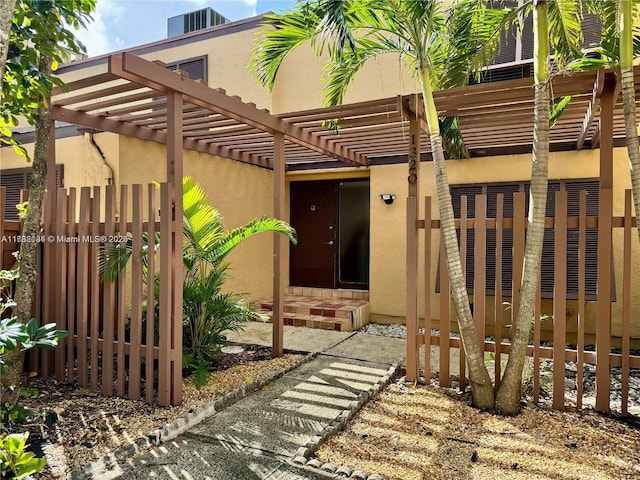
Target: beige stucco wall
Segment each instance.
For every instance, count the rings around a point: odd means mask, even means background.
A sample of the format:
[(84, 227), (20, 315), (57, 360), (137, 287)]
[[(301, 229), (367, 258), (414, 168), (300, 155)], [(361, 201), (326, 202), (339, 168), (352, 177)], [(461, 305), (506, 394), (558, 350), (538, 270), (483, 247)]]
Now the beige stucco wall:
[[(205, 189), (211, 203), (220, 211), (225, 220), (225, 228), (229, 230), (247, 223), (254, 218), (273, 214), (273, 175), (271, 171), (222, 158), (191, 151), (184, 151), (184, 174), (193, 177)], [(272, 254), (273, 236), (269, 234), (259, 234), (240, 245), (227, 257), (231, 264), (228, 281), (224, 288), (237, 293), (245, 293), (254, 299), (270, 296), (272, 291), (273, 259)], [(166, 180), (166, 146), (123, 137), (120, 141), (120, 170), (119, 184), (147, 183), (154, 181), (161, 182)]]
[[(324, 104), (321, 93), (321, 82), (324, 58), (317, 59), (308, 45), (304, 45), (288, 55), (280, 67), (272, 95), (272, 112), (277, 113), (288, 112), (320, 107)], [(397, 55), (393, 54), (386, 54), (367, 62), (356, 75), (344, 98), (344, 104), (390, 97), (416, 92), (415, 82)]]
[[(405, 316), (405, 257), (406, 249), (404, 244), (406, 215), (405, 208), (407, 167), (403, 164), (371, 167), (371, 282), (370, 286), (371, 312), (376, 315)], [(525, 180), (530, 179), (530, 155), (513, 155), (471, 159), (447, 162), (450, 184), (486, 183)], [(599, 151), (551, 153), (549, 173), (549, 179), (564, 179), (597, 177), (599, 170)], [(630, 188), (626, 150), (618, 147), (614, 152), (614, 215), (624, 215), (624, 189)], [(614, 265), (617, 300), (612, 306), (612, 331), (614, 335), (621, 335), (622, 266), (622, 231), (614, 231)], [(432, 162), (422, 162), (421, 167), (421, 193), (433, 197), (432, 210), (433, 218), (439, 218)], [(435, 282), (439, 247), (439, 237), (436, 233), (433, 239), (431, 265), (432, 290)], [(594, 332), (596, 315), (595, 303), (589, 301), (586, 306), (587, 332)], [(575, 331), (577, 308), (577, 301), (569, 301), (567, 307), (568, 330)], [(395, 193), (399, 198), (392, 206), (375, 199), (381, 193)], [(439, 320), (439, 295), (431, 291), (431, 305), (433, 317)], [(487, 319), (492, 323), (494, 307), (493, 298), (487, 300)], [(632, 336), (640, 337), (640, 323), (632, 322)], [(637, 268), (632, 271), (632, 285), (638, 285), (640, 274)], [(630, 318), (637, 318), (640, 313), (640, 306), (636, 304), (633, 308)], [(633, 258), (640, 256), (640, 247), (633, 241)], [(424, 295), (420, 294), (420, 315), (424, 313)], [(550, 313), (551, 301), (544, 301), (543, 310)], [(424, 279), (421, 273), (420, 292), (424, 291)], [(421, 217), (424, 203), (420, 201)], [(421, 255), (419, 262), (424, 262)]]
[[(104, 186), (108, 184), (113, 176), (117, 182), (118, 172), (119, 144), (119, 136), (108, 133), (94, 134), (93, 140), (105, 156), (104, 161), (97, 149), (92, 143), (90, 134), (86, 134), (60, 139), (56, 142), (56, 164), (64, 164), (64, 187)], [(31, 166), (24, 157), (19, 156), (10, 148), (0, 148), (0, 176), (4, 169), (27, 168)], [(25, 145), (29, 155), (33, 156), (33, 144)]]

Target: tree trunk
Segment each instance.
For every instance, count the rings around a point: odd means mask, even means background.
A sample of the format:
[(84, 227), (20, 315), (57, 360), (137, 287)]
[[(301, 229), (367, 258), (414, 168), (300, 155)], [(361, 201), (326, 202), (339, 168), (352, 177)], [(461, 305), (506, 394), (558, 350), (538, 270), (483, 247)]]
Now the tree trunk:
[[(625, 131), (634, 204), (636, 215), (640, 212), (640, 148), (637, 129), (633, 67), (633, 29), (632, 2), (625, 0), (619, 0), (620, 24), (620, 54), (621, 76), (621, 85), (625, 123)], [(640, 222), (637, 223), (637, 231), (640, 240)]]
[[(12, 23), (16, 0), (3, 0), (0, 3), (0, 81), (3, 79), (5, 70), (6, 61), (8, 54), (10, 38), (10, 31)], [(0, 99), (1, 97), (1, 89), (0, 91)]]
[(522, 394), (522, 374), (534, 313), (541, 263), (548, 182), (550, 89), (549, 82), (549, 61), (547, 5), (545, 0), (537, 0), (533, 15), (535, 41), (534, 50), (535, 85), (532, 168), (529, 211), (524, 264), (520, 295), (520, 304), (516, 319), (511, 349), (505, 373), (496, 395), (496, 407), (500, 412), (513, 415), (520, 411), (520, 401)]
[[(47, 178), (48, 149), (50, 120), (50, 105), (51, 97), (49, 92), (46, 98), (42, 98), (38, 108), (38, 114), (34, 116), (35, 126), (35, 146), (33, 159), (32, 174), (29, 186), (29, 200), (22, 235), (29, 237), (40, 235), (42, 210), (46, 188)], [(36, 254), (39, 243), (33, 242), (22, 242), (20, 246), (19, 265), (20, 276), (17, 280), (14, 299), (17, 304), (13, 311), (21, 323), (27, 323), (31, 318), (32, 307), (37, 274)], [(7, 385), (15, 385), (19, 383), (23, 368), (24, 354), (17, 349), (8, 358), (15, 364), (8, 368), (3, 383)], [(51, 75), (51, 59), (43, 55), (40, 60), (39, 70), (47, 75)]]
[[(479, 344), (469, 303), (465, 280), (462, 269), (453, 209), (449, 187), (439, 126), (437, 112), (427, 70), (423, 69), (421, 73), (421, 78), (427, 123), (429, 127), (431, 144), (435, 170), (441, 230), (444, 240), (444, 244), (453, 300), (456, 312), (461, 337), (469, 366), (469, 377), (472, 390), (473, 405), (478, 408), (494, 409), (494, 393), (491, 380), (484, 362), (484, 350)], [(443, 290), (440, 295), (447, 295)]]

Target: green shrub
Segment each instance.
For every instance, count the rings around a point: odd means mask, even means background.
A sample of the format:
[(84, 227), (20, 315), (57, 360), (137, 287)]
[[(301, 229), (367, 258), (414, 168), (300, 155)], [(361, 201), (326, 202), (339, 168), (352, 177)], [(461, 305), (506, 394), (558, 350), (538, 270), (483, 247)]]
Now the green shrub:
[[(264, 316), (251, 310), (245, 303), (240, 295), (223, 291), (230, 263), (226, 261), (227, 255), (237, 246), (255, 234), (266, 232), (273, 232), (285, 235), (295, 244), (295, 230), (284, 221), (267, 217), (258, 218), (241, 227), (228, 231), (224, 227), (224, 219), (218, 210), (209, 203), (206, 193), (193, 179), (186, 176), (183, 180), (183, 265), (184, 269), (183, 294), (183, 368), (195, 374), (196, 385), (203, 385), (207, 381), (211, 367), (221, 355), (220, 349), (225, 343), (224, 331), (239, 331), (245, 322), (252, 318), (266, 321)], [(128, 241), (124, 247), (119, 244), (106, 248), (101, 262), (104, 281), (114, 281), (132, 256), (132, 242)], [(147, 265), (146, 258), (150, 251), (157, 251), (160, 237), (156, 236), (154, 249), (144, 247), (141, 253), (143, 266)], [(159, 291), (156, 284), (156, 298)], [(158, 302), (156, 300), (156, 319)], [(149, 238), (144, 241), (149, 245)]]
[(26, 433), (6, 435), (0, 438), (0, 476), (3, 478), (20, 479), (33, 474), (43, 469), (46, 464), (46, 460), (41, 458), (37, 458), (33, 452), (25, 451), (26, 447), (26, 443), (29, 434), (25, 432)]

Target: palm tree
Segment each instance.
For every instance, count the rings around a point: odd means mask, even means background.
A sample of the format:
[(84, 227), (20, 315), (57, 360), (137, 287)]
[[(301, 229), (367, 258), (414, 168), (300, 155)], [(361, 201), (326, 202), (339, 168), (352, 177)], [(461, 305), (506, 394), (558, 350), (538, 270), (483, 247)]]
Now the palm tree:
[(271, 89), (282, 61), (289, 52), (305, 42), (310, 42), (316, 53), (328, 52), (324, 89), (327, 105), (339, 104), (347, 87), (357, 72), (367, 60), (380, 54), (393, 52), (408, 60), (422, 93), (433, 155), (442, 232), (454, 303), (461, 336), (467, 357), (474, 405), (481, 408), (494, 408), (494, 393), (484, 362), (483, 350), (477, 340), (461, 265), (445, 163), (439, 118), (433, 97), (434, 87), (447, 88), (464, 84), (472, 72), (492, 55), (505, 25), (515, 20), (520, 12), (534, 9), (536, 40), (536, 70), (535, 117), (531, 196), (521, 299), (509, 362), (497, 394), (498, 408), (505, 413), (516, 413), (519, 409), (523, 368), (539, 275), (546, 203), (549, 149), (549, 82), (550, 76), (549, 39), (556, 49), (556, 62), (562, 65), (566, 59), (579, 56), (581, 2), (569, 0), (551, 2), (531, 0), (511, 10), (486, 9), (486, 2), (467, 0), (455, 2), (445, 15), (438, 1), (370, 0), (325, 1), (306, 2), (287, 14), (268, 16), (267, 25), (271, 26), (256, 43), (251, 67), (258, 80)]
[[(609, 68), (619, 65), (621, 72), (621, 87), (625, 124), (625, 130), (635, 211), (640, 213), (640, 143), (638, 139), (634, 81), (633, 76), (633, 58), (640, 56), (640, 36), (635, 28), (638, 13), (637, 6), (638, 0), (589, 0), (587, 4), (590, 11), (599, 15), (602, 22), (602, 26), (600, 43), (594, 50), (600, 58), (584, 58), (574, 64), (573, 68), (577, 70)], [(640, 240), (640, 223), (638, 223), (638, 235)]]
[[(637, 11), (634, 4), (631, 0), (618, 0), (618, 7), (620, 18), (620, 54), (621, 84), (625, 123), (626, 140), (630, 166), (632, 188), (636, 215), (640, 212), (640, 147), (638, 138), (635, 99), (635, 89), (633, 68), (634, 46), (634, 37), (633, 33), (634, 23), (634, 15)], [(637, 229), (640, 240), (640, 222), (638, 222)]]
[(435, 167), (439, 211), (454, 304), (456, 309), (460, 332), (469, 363), (469, 373), (474, 405), (480, 408), (492, 409), (495, 405), (493, 387), (485, 365), (483, 351), (477, 339), (461, 264), (445, 162), (438, 112), (434, 101), (433, 92), (436, 87), (444, 88), (464, 84), (472, 72), (493, 54), (500, 38), (501, 28), (506, 25), (507, 11), (486, 9), (484, 1), (474, 0), (457, 1), (445, 13), (439, 0), (321, 0), (298, 4), (295, 9), (283, 15), (268, 15), (267, 25), (271, 26), (256, 43), (251, 69), (262, 84), (272, 90), (280, 64), (289, 52), (304, 43), (310, 42), (316, 53), (321, 54), (326, 50), (330, 56), (325, 71), (324, 91), (326, 103), (332, 106), (341, 103), (346, 89), (360, 68), (370, 59), (381, 54), (396, 53), (410, 66), (422, 93)]
[[(184, 352), (191, 364), (199, 365), (213, 363), (224, 341), (223, 332), (229, 330), (239, 330), (248, 318), (263, 318), (247, 307), (240, 296), (223, 290), (229, 264), (226, 256), (247, 239), (259, 233), (272, 232), (286, 235), (292, 242), (296, 243), (295, 230), (284, 221), (266, 217), (255, 219), (243, 226), (229, 231), (225, 230), (223, 217), (217, 209), (210, 204), (203, 189), (191, 177), (184, 177), (183, 182), (183, 263), (184, 267), (183, 294)], [(101, 265), (103, 280), (114, 281), (123, 270), (133, 254), (131, 239), (123, 248), (118, 244), (104, 250)], [(154, 244), (151, 252), (159, 248), (159, 237), (153, 242), (145, 241), (146, 245)], [(144, 266), (150, 249), (145, 247), (141, 253)], [(152, 272), (144, 271), (145, 276)]]

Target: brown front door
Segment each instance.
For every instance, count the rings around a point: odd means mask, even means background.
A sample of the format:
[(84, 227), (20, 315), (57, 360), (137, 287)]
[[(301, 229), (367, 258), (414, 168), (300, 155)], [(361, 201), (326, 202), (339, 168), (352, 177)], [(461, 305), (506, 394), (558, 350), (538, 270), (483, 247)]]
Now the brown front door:
[(336, 264), (337, 260), (338, 234), (338, 181), (305, 181), (291, 183), (291, 224), (297, 230), (298, 244), (291, 247), (290, 274), (290, 285), (326, 288), (337, 288)]

